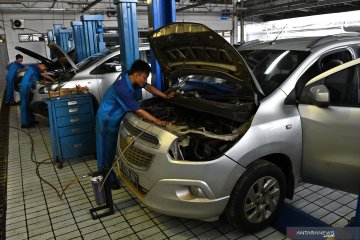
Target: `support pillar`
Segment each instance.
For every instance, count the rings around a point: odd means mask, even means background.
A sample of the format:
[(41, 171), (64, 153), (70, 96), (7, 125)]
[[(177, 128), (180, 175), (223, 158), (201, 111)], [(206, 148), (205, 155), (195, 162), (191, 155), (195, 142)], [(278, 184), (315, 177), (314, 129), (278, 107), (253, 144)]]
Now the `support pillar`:
[(86, 57), (92, 56), (93, 55), (106, 48), (105, 44), (103, 41), (103, 28), (102, 23), (104, 20), (104, 16), (102, 15), (83, 15), (80, 17), (83, 25), (84, 33), (84, 40), (86, 51)]
[(76, 61), (79, 62), (85, 59), (86, 57), (86, 51), (84, 39), (84, 32), (83, 25), (81, 21), (72, 21), (71, 24), (73, 30), (73, 34), (75, 47), (76, 57)]
[[(122, 72), (125, 73), (130, 69), (131, 65), (134, 61), (139, 59), (138, 33), (136, 7), (137, 0), (114, 0), (114, 4), (116, 5), (117, 12), (118, 28), (120, 47), (120, 53), (122, 68)], [(137, 99), (141, 99), (142, 95), (141, 90), (136, 93)]]
[(241, 0), (241, 5), (240, 3), (241, 8), (240, 21), (240, 40), (241, 44), (245, 43), (244, 28), (245, 24), (244, 19), (244, 0)]
[[(166, 25), (176, 21), (176, 9), (175, 0), (148, 0), (148, 12), (149, 28), (150, 32), (155, 30)], [(163, 76), (158, 63), (152, 51), (151, 52), (151, 57), (152, 77), (151, 84), (160, 90), (164, 90), (164, 85)]]

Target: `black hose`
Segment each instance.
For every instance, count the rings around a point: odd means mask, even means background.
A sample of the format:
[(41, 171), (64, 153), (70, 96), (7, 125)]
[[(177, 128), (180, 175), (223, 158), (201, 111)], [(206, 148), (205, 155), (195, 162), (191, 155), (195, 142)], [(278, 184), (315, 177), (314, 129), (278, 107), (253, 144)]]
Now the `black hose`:
[(36, 174), (40, 180), (50, 186), (57, 194), (60, 200), (63, 196), (64, 195), (66, 190), (74, 183), (82, 178), (87, 177), (92, 175), (92, 173), (87, 173), (83, 175), (79, 176), (75, 176), (72, 180), (67, 183), (62, 191), (60, 191), (52, 184), (43, 178), (40, 174), (39, 169), (42, 164), (52, 164), (54, 163), (52, 158), (51, 157), (43, 160), (39, 162), (39, 161), (34, 160), (34, 154), (35, 156), (34, 147), (34, 141), (32, 137), (28, 132), (23, 129), (15, 127), (8, 125), (0, 125), (0, 128), (10, 128), (25, 133), (29, 138), (31, 142), (31, 161), (35, 163), (36, 165)]

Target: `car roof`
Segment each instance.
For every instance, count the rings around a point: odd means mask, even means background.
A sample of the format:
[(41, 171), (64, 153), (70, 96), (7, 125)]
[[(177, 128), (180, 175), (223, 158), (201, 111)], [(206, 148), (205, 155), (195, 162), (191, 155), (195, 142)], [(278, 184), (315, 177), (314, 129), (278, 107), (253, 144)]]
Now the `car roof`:
[(348, 33), (346, 34), (332, 35), (321, 37), (307, 37), (299, 38), (279, 39), (275, 41), (264, 41), (264, 42), (257, 40), (247, 42), (241, 45), (235, 45), (239, 51), (252, 50), (266, 49), (271, 50), (288, 50), (309, 51), (317, 47), (322, 46), (326, 46), (338, 43), (344, 41), (342, 42), (352, 41), (356, 41), (360, 43), (360, 34), (356, 33)]

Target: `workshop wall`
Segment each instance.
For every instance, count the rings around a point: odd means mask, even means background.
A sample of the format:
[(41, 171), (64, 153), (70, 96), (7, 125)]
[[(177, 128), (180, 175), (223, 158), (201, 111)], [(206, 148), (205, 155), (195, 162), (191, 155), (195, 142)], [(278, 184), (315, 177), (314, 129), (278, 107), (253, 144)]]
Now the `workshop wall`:
[[(53, 29), (53, 24), (61, 24), (65, 27), (71, 27), (71, 21), (80, 19), (81, 13), (76, 13), (72, 12), (68, 13), (64, 12), (54, 12), (50, 11), (48, 12), (41, 12), (33, 13), (29, 12), (21, 13), (14, 12), (4, 13), (1, 16), (2, 20), (0, 24), (0, 34), (5, 34), (7, 41), (7, 47), (10, 62), (15, 60), (15, 55), (19, 52), (15, 50), (15, 46), (19, 46), (27, 48), (44, 56), (49, 56), (49, 50), (47, 47), (47, 42), (19, 42), (19, 34), (40, 33), (47, 33), (48, 30)], [(187, 14), (177, 14), (177, 22), (197, 22), (205, 24), (215, 30), (231, 30), (233, 23), (231, 19), (227, 20), (221, 20), (219, 15)], [(138, 29), (148, 29), (148, 18), (147, 13), (142, 13), (138, 13)], [(104, 23), (105, 27), (117, 27), (117, 21), (116, 17), (108, 17), (106, 15)], [(11, 19), (23, 19), (25, 28), (23, 29), (13, 29)], [(26, 63), (35, 63), (35, 60), (24, 55)]]

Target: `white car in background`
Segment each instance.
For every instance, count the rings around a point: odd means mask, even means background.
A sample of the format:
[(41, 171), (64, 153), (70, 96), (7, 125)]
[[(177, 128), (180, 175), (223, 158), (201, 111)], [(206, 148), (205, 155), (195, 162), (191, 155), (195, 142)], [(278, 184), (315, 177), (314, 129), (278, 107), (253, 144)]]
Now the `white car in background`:
[[(103, 96), (108, 88), (118, 77), (122, 72), (120, 60), (120, 47), (116, 47), (108, 48), (96, 54), (85, 59), (77, 64), (74, 63), (72, 59), (55, 44), (49, 44), (49, 48), (53, 51), (56, 56), (56, 61), (60, 64), (62, 69), (51, 69), (57, 79), (56, 83), (49, 85), (45, 85), (39, 82), (37, 82), (34, 92), (34, 96), (30, 106), (35, 114), (39, 114), (43, 116), (48, 117), (47, 103), (43, 100), (49, 97), (48, 92), (60, 90), (60, 88), (75, 88), (76, 86), (87, 87), (93, 96), (95, 109), (97, 108)], [(149, 46), (144, 46), (139, 48), (140, 54), (140, 59), (150, 62), (150, 50)], [(43, 61), (43, 59), (39, 59), (39, 55), (28, 50), (22, 52), (38, 60)], [(143, 98), (149, 97), (147, 92), (143, 90)], [(148, 81), (151, 81), (151, 76), (149, 76)]]

